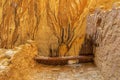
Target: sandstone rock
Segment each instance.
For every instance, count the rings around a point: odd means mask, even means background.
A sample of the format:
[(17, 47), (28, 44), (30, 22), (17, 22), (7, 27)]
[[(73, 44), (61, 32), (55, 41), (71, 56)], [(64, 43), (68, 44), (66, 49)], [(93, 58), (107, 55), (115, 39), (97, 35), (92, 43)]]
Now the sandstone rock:
[[(8, 70), (6, 74), (9, 75), (5, 78), (8, 80), (16, 80), (17, 78), (17, 80), (21, 79), (25, 79), (28, 78), (29, 80), (29, 75), (28, 77), (25, 75), (28, 75), (31, 69), (37, 64), (34, 59), (35, 57), (38, 53), (37, 47), (35, 43), (36, 42), (31, 41), (33, 42), (29, 41), (29, 42), (23, 45), (18, 46), (22, 49), (20, 51), (18, 47), (18, 51), (16, 48), (16, 52), (11, 60), (11, 62), (9, 66), (10, 70)], [(22, 76), (23, 75), (25, 76)], [(23, 77), (20, 77), (21, 76)]]
[[(81, 49), (82, 44), (84, 43), (84, 39), (86, 34), (86, 16), (90, 13), (94, 13), (95, 8), (99, 7), (103, 10), (107, 10), (111, 9), (111, 4), (112, 6), (114, 2), (120, 1), (118, 0), (0, 0), (0, 48), (8, 48), (6, 49), (13, 48), (16, 52), (18, 54), (13, 55), (10, 67), (11, 67), (11, 69), (5, 77), (7, 79), (1, 79), (4, 80), (28, 80), (25, 78), (30, 78), (27, 75), (30, 71), (36, 64), (33, 59), (33, 57), (39, 53), (39, 55), (46, 56), (50, 56), (50, 51), (52, 54), (52, 56), (57, 56), (57, 53), (61, 55), (70, 56), (78, 56)], [(92, 37), (96, 44), (95, 61), (97, 65), (101, 70), (105, 76), (107, 80), (112, 79), (110, 80), (117, 78), (119, 79), (119, 59), (118, 55), (119, 51), (119, 10), (117, 10), (114, 7), (112, 11), (98, 11), (100, 10), (95, 11), (95, 14), (90, 15), (88, 18), (87, 27), (88, 25), (90, 31), (87, 31), (88, 37), (90, 38)], [(13, 53), (8, 51), (7, 55), (5, 54), (2, 55), (2, 59), (4, 59), (6, 55), (9, 59)], [(31, 42), (31, 41), (26, 44), (27, 40), (32, 40), (36, 41), (37, 45), (37, 46), (32, 43)], [(86, 54), (90, 51), (91, 52), (93, 51), (92, 46), (91, 48)], [(118, 2), (115, 6), (119, 6)], [(85, 50), (81, 52), (82, 54)], [(19, 47), (15, 47), (18, 46), (22, 45)], [(91, 46), (92, 44), (88, 45)], [(63, 52), (61, 51), (66, 50)], [(114, 63), (115, 65), (112, 64)]]
[(105, 80), (118, 80), (120, 79), (119, 75), (120, 76), (119, 72), (120, 70), (119, 63), (120, 65), (120, 48), (119, 50), (120, 46), (120, 9), (115, 9), (115, 8), (113, 9), (105, 12), (101, 10), (96, 10), (95, 14), (91, 16), (89, 16), (87, 21), (88, 23), (88, 25), (86, 25), (92, 29), (90, 30), (96, 30), (94, 31), (93, 31), (88, 35), (92, 37), (95, 42), (95, 44), (98, 44), (94, 47), (96, 47), (95, 54), (95, 62), (96, 64), (99, 68), (103, 74), (105, 78)]
[[(104, 0), (106, 1), (100, 0), (73, 0), (69, 1), (63, 0), (36, 0), (11, 0), (9, 1), (1, 0), (0, 3), (0, 48), (12, 48), (19, 45), (26, 43), (27, 40), (31, 39), (36, 41), (39, 51), (39, 55), (45, 56), (49, 56), (50, 54), (50, 48), (52, 44), (52, 47), (54, 43), (52, 42), (55, 41), (55, 43), (53, 51), (54, 57), (56, 53), (56, 50), (58, 53), (58, 49), (57, 47), (61, 45), (62, 44), (64, 44), (68, 46), (68, 48), (67, 52), (62, 53), (67, 55), (66, 56), (72, 55), (73, 56), (79, 55), (80, 50), (82, 45), (83, 44), (86, 30), (85, 25), (86, 27), (86, 16), (90, 11), (94, 12), (95, 8), (100, 6), (102, 5), (105, 9), (110, 7), (113, 3), (119, 1), (117, 0)], [(52, 40), (54, 41), (49, 40), (51, 39), (51, 36), (55, 36)], [(62, 49), (63, 48), (58, 48), (60, 49)], [(59, 51), (60, 52), (63, 50)]]

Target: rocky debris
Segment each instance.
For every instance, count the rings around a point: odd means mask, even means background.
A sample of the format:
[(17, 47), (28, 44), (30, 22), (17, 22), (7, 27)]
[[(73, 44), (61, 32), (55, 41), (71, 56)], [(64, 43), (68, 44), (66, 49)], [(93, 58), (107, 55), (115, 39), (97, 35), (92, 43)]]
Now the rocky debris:
[[(38, 50), (35, 44), (35, 42), (31, 41), (29, 41), (29, 42), (25, 44), (15, 48), (11, 50), (8, 50), (7, 53), (9, 54), (16, 52), (12, 57), (11, 59), (9, 57), (8, 60), (10, 59), (11, 60), (9, 65), (8, 67), (8, 64), (4, 63), (5, 66), (6, 64), (9, 69), (5, 69), (5, 67), (1, 65), (0, 64), (0, 68), (4, 70), (0, 74), (0, 80), (94, 80), (92, 79), (97, 80), (104, 80), (104, 79), (100, 72), (95, 65), (91, 63), (83, 64), (78, 64), (62, 66), (53, 66), (43, 65), (36, 63), (36, 61), (34, 59), (37, 54), (38, 54)], [(5, 49), (4, 51), (0, 51), (5, 53), (6, 51)], [(4, 57), (5, 62), (7, 62), (5, 58)], [(9, 52), (11, 53), (8, 53)]]
[[(13, 49), (0, 49), (0, 64), (5, 64), (7, 67), (7, 64), (9, 64), (11, 60), (15, 54), (16, 52), (17, 54), (18, 49), (17, 51)], [(7, 61), (8, 63), (6, 63)]]
[[(27, 40), (27, 43), (18, 47), (16, 47), (12, 49), (1, 49), (0, 52), (1, 52), (0, 55), (2, 55), (2, 57), (0, 59), (0, 80), (2, 79), (3, 80), (7, 80), (5, 79), (10, 80), (12, 79), (17, 80), (12, 77), (16, 77), (12, 75), (20, 75), (19, 71), (22, 71), (23, 69), (23, 75), (25, 70), (26, 72), (26, 69), (30, 70), (28, 69), (32, 67), (30, 65), (34, 66), (33, 65), (35, 64), (34, 59), (35, 55), (37, 55), (37, 47), (36, 47), (34, 42), (29, 40), (28, 42)], [(18, 77), (20, 76), (15, 76)]]
[(2, 72), (7, 69), (8, 69), (11, 62), (11, 60), (13, 56), (16, 52), (14, 50), (10, 49), (6, 50), (8, 49), (0, 49), (0, 72)]
[(120, 53), (119, 55), (120, 51), (120, 8), (117, 8), (113, 7), (113, 9), (108, 11), (104, 11), (99, 9), (97, 9), (93, 15), (89, 15), (87, 21), (87, 28), (88, 26), (91, 31), (87, 31), (91, 33), (88, 33), (90, 37), (92, 37), (95, 42), (96, 46), (95, 44), (95, 62), (96, 64), (99, 68), (103, 74), (105, 78), (105, 80), (118, 80), (120, 79), (119, 75), (120, 77)]
[(9, 58), (13, 57), (16, 52), (16, 51), (11, 50), (7, 50), (5, 53), (5, 57)]

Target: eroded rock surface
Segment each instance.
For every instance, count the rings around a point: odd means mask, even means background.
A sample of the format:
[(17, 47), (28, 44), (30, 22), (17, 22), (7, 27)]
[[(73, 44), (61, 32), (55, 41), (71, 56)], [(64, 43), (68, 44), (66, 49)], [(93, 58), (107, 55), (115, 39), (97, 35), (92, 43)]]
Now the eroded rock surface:
[[(111, 5), (115, 2), (120, 1), (118, 0), (66, 0), (40, 0), (1, 0), (0, 3), (0, 48), (12, 48), (19, 45), (26, 43), (27, 40), (31, 39), (36, 41), (39, 50), (39, 54), (45, 56), (49, 56), (51, 50), (52, 48), (53, 56), (56, 56), (56, 50), (58, 55), (60, 56), (78, 56), (82, 43), (83, 45), (86, 29), (86, 17), (89, 12), (94, 12), (94, 11), (96, 7), (100, 7), (105, 10), (111, 8)], [(54, 43), (52, 42), (55, 41)]]
[[(14, 49), (7, 50), (3, 50), (5, 49), (0, 50), (2, 54), (0, 54), (0, 70), (3, 74), (0, 74), (0, 79), (3, 80), (37, 80), (41, 79), (45, 80), (54, 79), (53, 76), (57, 80), (57, 79), (62, 80), (67, 79), (90, 80), (101, 80), (103, 79), (100, 73), (97, 68), (92, 66), (93, 70), (90, 71), (85, 67), (90, 65), (85, 65), (84, 68), (79, 66), (79, 68), (73, 68), (76, 66), (70, 67), (60, 67), (58, 66), (57, 68), (52, 66), (52, 68), (47, 66), (37, 64), (33, 59), (36, 54), (47, 56), (49, 56), (50, 51), (54, 53), (52, 56), (56, 56), (56, 54), (59, 50), (60, 56), (66, 55), (65, 54), (68, 56), (70, 55), (74, 56), (78, 55), (82, 44), (83, 44), (86, 31), (86, 17), (89, 12), (94, 13), (94, 9), (99, 6), (101, 9), (108, 10), (114, 2), (120, 1), (118, 0), (48, 0), (0, 0), (0, 48), (12, 48)], [(111, 80), (115, 79), (115, 80), (119, 79), (119, 57), (119, 10), (114, 9), (111, 11), (103, 12), (99, 10), (95, 12), (97, 14), (94, 14), (89, 17), (90, 21), (88, 25), (94, 27), (94, 29), (90, 28), (95, 31), (91, 31), (89, 32), (93, 32), (94, 37), (95, 43), (98, 47), (96, 48), (95, 57), (95, 61), (97, 65), (101, 70), (106, 80)], [(37, 42), (37, 46), (33, 44), (32, 43), (23, 45), (17, 48), (13, 47), (26, 43), (29, 39), (35, 40)], [(45, 69), (51, 70), (50, 71), (50, 72), (46, 70)], [(118, 4), (116, 3), (117, 6), (119, 6), (119, 2)], [(41, 74), (45, 74), (45, 76), (43, 75)], [(38, 46), (38, 51), (37, 49)]]
[(120, 9), (113, 6), (113, 9), (108, 11), (96, 10), (95, 14), (89, 16), (88, 19), (88, 25), (87, 25), (91, 30), (90, 36), (92, 36), (94, 41), (95, 41), (96, 46), (95, 51), (95, 62), (96, 64), (99, 68), (103, 74), (105, 78), (105, 80), (118, 80), (120, 79), (119, 75), (120, 77)]

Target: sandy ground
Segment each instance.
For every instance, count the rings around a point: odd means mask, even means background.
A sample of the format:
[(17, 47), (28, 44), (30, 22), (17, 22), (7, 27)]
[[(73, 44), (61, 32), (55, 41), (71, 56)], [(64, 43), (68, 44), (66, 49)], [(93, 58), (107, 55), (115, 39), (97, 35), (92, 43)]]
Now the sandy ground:
[(99, 70), (91, 63), (86, 63), (88, 64), (80, 64), (74, 65), (58, 66), (53, 66), (39, 65), (38, 69), (39, 68), (37, 71), (35, 69), (32, 73), (31, 80), (104, 80)]

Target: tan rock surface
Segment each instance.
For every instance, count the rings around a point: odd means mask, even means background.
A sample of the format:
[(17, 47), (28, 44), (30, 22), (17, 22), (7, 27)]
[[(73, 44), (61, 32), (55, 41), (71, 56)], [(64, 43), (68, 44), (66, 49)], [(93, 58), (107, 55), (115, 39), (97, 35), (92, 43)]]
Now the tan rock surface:
[(105, 80), (118, 80), (120, 79), (119, 75), (120, 77), (120, 36), (119, 38), (120, 34), (120, 8), (117, 9), (117, 7), (113, 7), (113, 9), (109, 11), (104, 12), (106, 11), (97, 10), (94, 15), (89, 16), (88, 19), (88, 27), (92, 27), (90, 28), (96, 31), (91, 31), (94, 33), (89, 33), (94, 35), (93, 40), (94, 40), (96, 45), (95, 52), (95, 62), (97, 66), (98, 66), (105, 78)]

